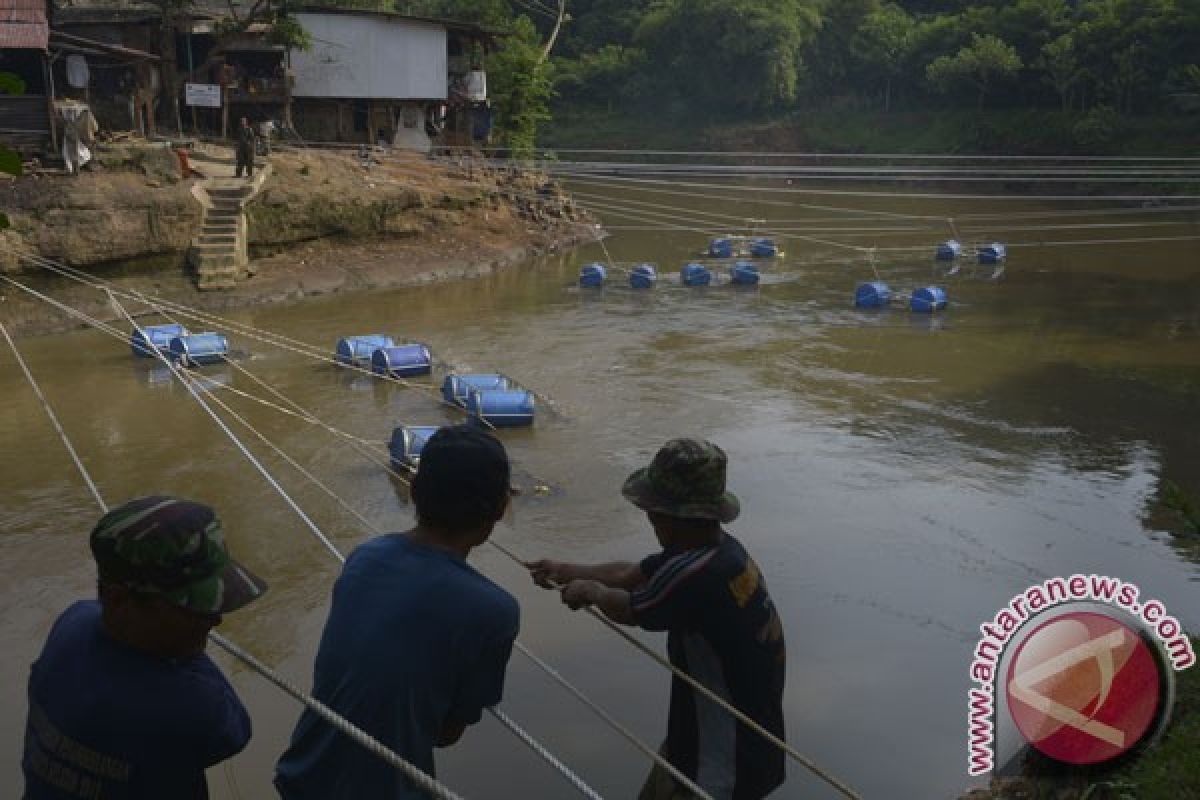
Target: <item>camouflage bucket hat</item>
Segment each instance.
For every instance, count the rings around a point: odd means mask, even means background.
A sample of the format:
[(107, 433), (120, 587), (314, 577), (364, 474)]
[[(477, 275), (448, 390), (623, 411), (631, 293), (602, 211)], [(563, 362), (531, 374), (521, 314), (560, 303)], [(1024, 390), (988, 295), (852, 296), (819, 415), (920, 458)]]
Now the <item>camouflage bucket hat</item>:
[(655, 456), (650, 466), (636, 471), (626, 481), (622, 489), (623, 496), (639, 508), (678, 517), (712, 519), (725, 523), (733, 521), (741, 511), (737, 497), (726, 490), (726, 455), (716, 444), (696, 439), (675, 439), (666, 443)]
[(102, 581), (123, 586), (135, 591), (160, 595), (171, 603), (196, 612), (212, 614), (234, 611), (265, 593), (266, 584), (231, 558), (225, 544), (220, 521), (212, 509), (202, 504), (165, 496), (150, 496), (130, 501), (104, 515), (90, 534), (90, 544)]

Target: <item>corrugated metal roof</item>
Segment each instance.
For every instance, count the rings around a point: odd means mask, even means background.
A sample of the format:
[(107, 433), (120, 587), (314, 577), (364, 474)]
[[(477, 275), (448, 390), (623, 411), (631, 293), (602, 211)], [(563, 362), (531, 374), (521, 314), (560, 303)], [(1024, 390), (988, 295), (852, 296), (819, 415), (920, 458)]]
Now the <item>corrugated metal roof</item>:
[(45, 0), (0, 0), (0, 48), (13, 49), (36, 49), (45, 50), (48, 42), (48, 29)]

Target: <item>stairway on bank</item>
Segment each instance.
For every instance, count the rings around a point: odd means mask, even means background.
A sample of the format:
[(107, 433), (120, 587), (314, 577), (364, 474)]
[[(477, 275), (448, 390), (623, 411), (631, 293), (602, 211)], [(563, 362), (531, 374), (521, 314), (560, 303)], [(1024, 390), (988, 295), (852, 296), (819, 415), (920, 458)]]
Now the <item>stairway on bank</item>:
[[(230, 289), (254, 272), (248, 253), (248, 225), (244, 208), (258, 193), (272, 170), (269, 164), (257, 171), (253, 179), (243, 179), (220, 174), (232, 169), (223, 164), (224, 169), (208, 171), (212, 176), (198, 183), (193, 193), (205, 208), (200, 231), (192, 240), (188, 260), (195, 272), (197, 287), (202, 290)], [(212, 167), (214, 163), (198, 161), (198, 166)]]

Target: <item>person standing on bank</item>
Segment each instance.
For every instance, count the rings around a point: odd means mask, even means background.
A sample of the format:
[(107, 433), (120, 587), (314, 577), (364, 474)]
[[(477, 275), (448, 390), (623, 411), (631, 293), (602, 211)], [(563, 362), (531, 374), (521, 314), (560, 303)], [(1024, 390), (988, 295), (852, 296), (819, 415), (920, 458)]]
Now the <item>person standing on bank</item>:
[[(506, 511), (510, 492), (510, 464), (501, 442), (477, 428), (462, 425), (440, 429), (425, 443), (411, 489), (417, 525), (405, 533), (388, 534), (370, 540), (352, 551), (334, 587), (332, 604), (317, 654), (313, 695), (427, 774), (435, 775), (433, 749), (456, 744), (467, 726), (479, 722), (483, 710), (501, 701), (506, 668), (519, 627), (519, 609), (513, 597), (466, 564), (470, 551), (485, 542)], [(275, 786), (284, 800), (395, 800), (427, 797), (402, 774), (311, 712), (304, 711), (276, 768)]]
[(264, 583), (228, 557), (219, 520), (209, 506), (169, 497), (157, 496), (135, 499), (103, 515), (89, 537), (98, 572), (99, 599), (76, 602), (57, 619), (31, 672), (22, 770), (25, 778), (24, 800), (76, 800), (83, 797), (110, 800), (206, 800), (208, 794), (204, 770), (240, 752), (251, 737), (251, 722), (246, 710), (217, 666), (204, 653), (208, 632), (221, 622), (221, 615), (244, 606), (266, 590)]
[[(758, 567), (739, 542), (721, 527), (739, 516), (739, 500), (726, 489), (726, 455), (716, 444), (694, 439), (675, 439), (664, 444), (649, 467), (634, 472), (624, 484), (622, 495), (645, 512), (662, 550), (636, 563), (620, 562), (589, 566), (542, 560), (528, 564), (535, 582), (546, 588), (561, 588), (563, 600), (572, 610), (593, 605), (615, 622), (654, 631), (668, 631), (669, 661), (783, 740), (785, 734), (782, 703), (786, 666), (782, 626)], [(667, 738), (662, 753), (680, 771), (717, 800), (758, 800), (785, 781), (784, 752), (677, 677), (672, 682)], [(656, 764), (639, 796), (639, 800), (680, 800), (694, 796)]]
[(254, 163), (256, 144), (256, 133), (246, 117), (241, 117), (236, 142), (236, 158), (235, 177), (241, 177), (244, 168), (248, 179), (253, 177)]

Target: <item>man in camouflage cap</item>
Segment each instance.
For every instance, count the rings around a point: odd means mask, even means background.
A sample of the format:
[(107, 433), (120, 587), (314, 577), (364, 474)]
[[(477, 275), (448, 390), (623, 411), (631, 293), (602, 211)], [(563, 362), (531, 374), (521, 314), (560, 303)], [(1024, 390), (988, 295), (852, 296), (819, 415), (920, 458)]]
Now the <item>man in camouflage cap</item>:
[[(662, 550), (637, 563), (619, 562), (587, 566), (547, 560), (529, 563), (535, 582), (547, 588), (560, 588), (564, 602), (573, 609), (594, 605), (613, 621), (653, 631), (667, 631), (670, 662), (724, 698), (782, 740), (784, 733), (782, 702), (785, 673), (785, 654), (782, 627), (758, 567), (738, 541), (721, 527), (739, 516), (740, 502), (726, 487), (726, 454), (710, 441), (675, 438), (660, 449), (649, 466), (632, 473), (621, 490), (624, 497), (645, 512)], [(754, 800), (766, 796), (785, 780), (784, 753), (696, 691), (685, 680), (673, 679), (667, 737), (662, 752), (673, 766), (716, 800)], [(663, 769), (654, 768), (638, 800), (679, 800), (695, 796)]]
[(207, 635), (221, 620), (222, 614), (242, 607), (265, 592), (265, 584), (229, 557), (219, 519), (207, 505), (156, 495), (133, 500), (105, 514), (91, 532), (90, 545), (98, 570), (99, 599), (75, 603), (57, 619), (31, 672), (23, 767), (26, 781), (24, 800), (57, 800), (98, 797), (125, 800), (173, 798), (197, 800), (208, 796), (204, 770), (242, 750), (252, 734), (249, 716), (224, 675), (204, 653)]

